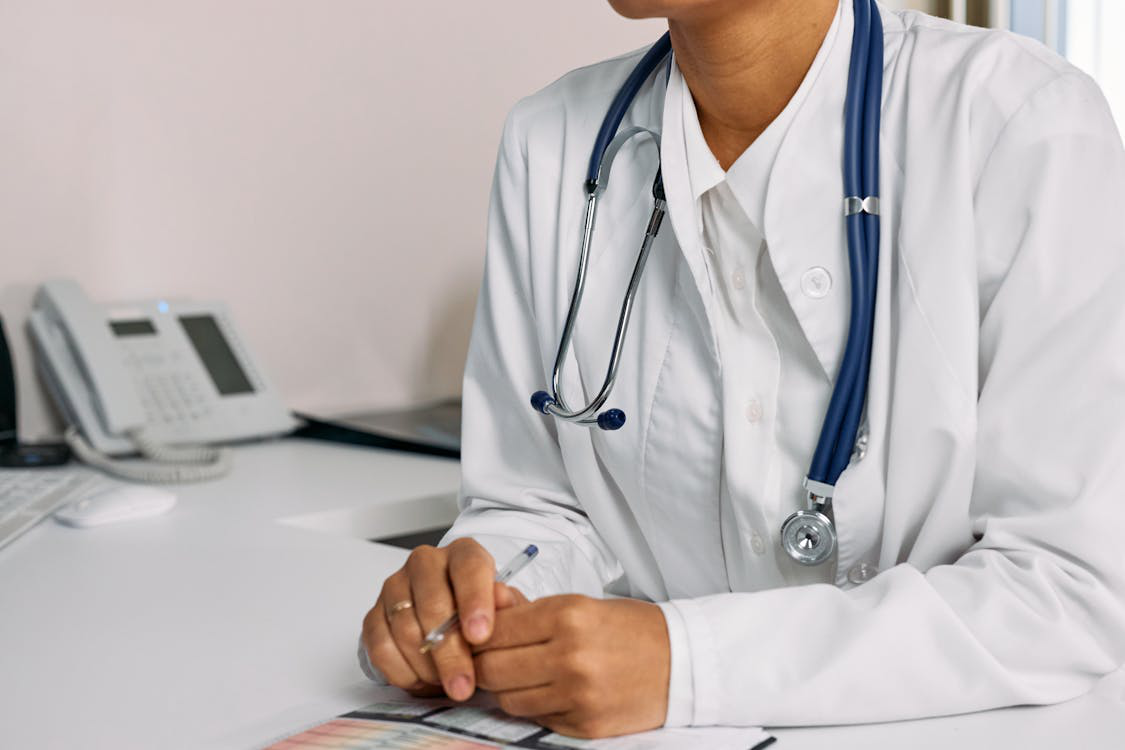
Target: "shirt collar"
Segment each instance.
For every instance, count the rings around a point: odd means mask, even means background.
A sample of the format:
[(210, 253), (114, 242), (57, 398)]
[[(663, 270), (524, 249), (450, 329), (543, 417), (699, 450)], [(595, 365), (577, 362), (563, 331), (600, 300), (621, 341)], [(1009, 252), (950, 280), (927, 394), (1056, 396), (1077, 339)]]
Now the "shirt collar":
[[(731, 187), (749, 217), (761, 215), (760, 231), (768, 244), (770, 257), (789, 302), (828, 377), (835, 377), (847, 333), (850, 280), (842, 214), (841, 158), (843, 139), (843, 110), (854, 21), (850, 2), (842, 1), (826, 39), (787, 110), (788, 127), (778, 129), (778, 144), (770, 170), (757, 170), (763, 182), (757, 195), (764, 195), (764, 211), (755, 210), (743, 190), (741, 175)], [(661, 156), (669, 219), (710, 321), (714, 321), (710, 283), (702, 248), (697, 195), (692, 180), (689, 175), (683, 112), (690, 94), (680, 75), (678, 85), (672, 85), (677, 72), (673, 64), (663, 108)], [(823, 298), (812, 298), (802, 292), (801, 278), (816, 266), (828, 271), (833, 281), (830, 294)], [(883, 195), (883, 213), (888, 214), (892, 195)], [(884, 73), (884, 86), (893, 78)]]
[(767, 187), (776, 157), (793, 121), (812, 90), (835, 45), (844, 9), (842, 0), (831, 25), (799, 87), (782, 111), (725, 173), (711, 151), (702, 133), (694, 100), (684, 78), (673, 57), (668, 83), (669, 101), (679, 103), (685, 154), (692, 199), (697, 202), (706, 192), (726, 180), (748, 219), (761, 231), (763, 227)]

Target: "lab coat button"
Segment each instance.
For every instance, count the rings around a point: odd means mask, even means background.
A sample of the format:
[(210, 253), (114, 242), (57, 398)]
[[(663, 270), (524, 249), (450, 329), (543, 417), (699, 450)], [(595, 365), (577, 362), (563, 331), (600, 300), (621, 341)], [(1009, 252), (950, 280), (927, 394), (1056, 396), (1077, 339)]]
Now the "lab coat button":
[(808, 269), (801, 277), (801, 288), (803, 293), (808, 297), (815, 299), (819, 299), (825, 297), (829, 292), (832, 284), (832, 280), (828, 271), (822, 267), (817, 266)]
[(754, 553), (760, 556), (765, 553), (765, 544), (762, 537), (756, 532), (752, 535), (751, 542), (751, 547)]
[(732, 284), (735, 289), (740, 290), (745, 289), (745, 276), (744, 271), (741, 267), (737, 267), (732, 274)]
[(862, 584), (874, 577), (878, 573), (878, 569), (874, 566), (866, 562), (860, 562), (851, 568), (847, 575), (848, 580), (854, 584)]
[(761, 403), (756, 399), (752, 399), (747, 405), (745, 414), (747, 421), (753, 424), (759, 422), (763, 415), (763, 411)]

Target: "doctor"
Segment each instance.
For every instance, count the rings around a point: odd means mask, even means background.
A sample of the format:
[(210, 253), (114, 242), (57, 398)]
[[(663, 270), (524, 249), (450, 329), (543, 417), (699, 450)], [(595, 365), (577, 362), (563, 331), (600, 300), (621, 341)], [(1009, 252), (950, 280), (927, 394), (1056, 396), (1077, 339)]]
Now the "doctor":
[[(681, 725), (796, 725), (886, 721), (1072, 699), (1125, 661), (1125, 474), (1125, 154), (1103, 97), (1090, 79), (1038, 44), (1009, 35), (870, 6), (866, 0), (610, 0), (623, 15), (668, 17), (672, 54), (645, 75), (615, 134), (645, 128), (620, 141), (600, 186), (584, 293), (555, 393), (550, 380), (579, 268), (591, 149), (611, 102), (646, 51), (576, 70), (514, 107), (504, 130), (492, 196), (485, 274), (465, 377), (462, 513), (441, 548), (419, 548), (385, 584), (363, 627), (363, 651), (389, 682), (420, 694), (437, 690), (461, 700), (479, 686), (495, 692), (503, 709), (568, 734), (596, 736)], [(873, 26), (875, 113), (879, 192), (847, 193), (847, 95), (857, 35)], [(614, 385), (605, 404), (626, 416), (617, 430), (559, 418), (595, 398), (602, 387), (622, 299), (661, 191), (652, 184), (659, 168), (668, 209), (639, 281)], [(834, 388), (866, 373), (851, 431), (830, 417)], [(510, 587), (492, 583), (495, 568), (532, 541), (542, 552)], [(818, 444), (830, 426), (844, 463), (838, 476), (813, 476)], [(422, 637), (456, 609), (462, 628), (423, 657)], [(785, 521), (800, 510), (824, 522), (783, 537)], [(873, 306), (867, 327), (855, 325), (854, 306), (868, 299)], [(529, 394), (544, 389), (557, 400), (528, 405)], [(852, 225), (865, 227), (871, 248), (855, 242)], [(855, 258), (872, 260), (869, 276), (855, 273)], [(867, 342), (867, 357), (848, 351), (852, 339)], [(828, 554), (823, 560), (799, 559), (804, 548)]]

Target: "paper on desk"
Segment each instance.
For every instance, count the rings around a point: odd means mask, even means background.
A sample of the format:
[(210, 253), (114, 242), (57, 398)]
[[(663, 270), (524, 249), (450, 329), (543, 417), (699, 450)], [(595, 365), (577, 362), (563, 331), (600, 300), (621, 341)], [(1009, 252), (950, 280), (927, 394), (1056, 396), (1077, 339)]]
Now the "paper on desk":
[(731, 728), (665, 729), (600, 740), (584, 740), (555, 734), (533, 723), (510, 717), (497, 710), (489, 696), (479, 696), (467, 704), (456, 704), (448, 701), (409, 699), (395, 688), (377, 688), (376, 702), (288, 737), (268, 747), (275, 750), (299, 750), (329, 747), (344, 747), (365, 750), (392, 748), (399, 750), (485, 750), (493, 748), (526, 748), (530, 750), (678, 750), (685, 748), (706, 748), (710, 750), (757, 750), (773, 742), (773, 738), (759, 728)]

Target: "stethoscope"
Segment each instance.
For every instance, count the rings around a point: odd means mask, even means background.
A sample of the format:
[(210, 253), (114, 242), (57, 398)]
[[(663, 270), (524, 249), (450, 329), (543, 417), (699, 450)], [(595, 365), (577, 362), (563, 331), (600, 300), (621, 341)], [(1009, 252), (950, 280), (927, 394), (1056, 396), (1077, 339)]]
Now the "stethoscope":
[[(849, 327), (844, 354), (805, 482), (807, 507), (788, 516), (781, 528), (781, 545), (793, 560), (804, 565), (817, 565), (832, 557), (838, 543), (831, 507), (835, 484), (851, 460), (863, 412), (870, 365), (878, 264), (879, 226), (878, 178), (883, 56), (882, 24), (875, 0), (854, 0), (854, 28), (844, 111), (845, 125), (843, 157), (844, 211), (851, 283)], [(570, 346), (585, 284), (598, 200), (607, 187), (612, 162), (623, 143), (639, 134), (649, 134), (659, 146), (659, 135), (639, 126), (617, 133), (625, 113), (643, 85), (671, 51), (670, 37), (667, 33), (647, 51), (613, 99), (597, 134), (584, 185), (586, 200), (581, 249), (576, 280), (552, 372), (551, 392), (539, 391), (531, 396), (533, 409), (572, 422), (614, 431), (624, 425), (627, 415), (617, 408), (602, 410), (616, 381), (622, 345), (627, 331), (637, 288), (650, 250), (667, 210), (660, 168), (653, 183), (654, 206), (621, 307), (606, 375), (600, 390), (588, 404), (575, 410), (568, 407), (560, 392), (560, 374)]]

